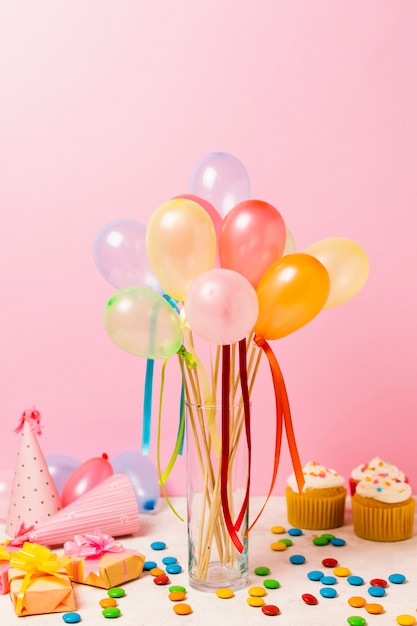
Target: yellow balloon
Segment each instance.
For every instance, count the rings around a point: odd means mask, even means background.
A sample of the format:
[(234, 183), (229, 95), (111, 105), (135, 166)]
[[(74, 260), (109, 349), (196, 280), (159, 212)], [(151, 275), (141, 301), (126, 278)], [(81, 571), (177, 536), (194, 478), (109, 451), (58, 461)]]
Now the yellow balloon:
[(283, 257), (270, 266), (263, 276), (256, 291), (258, 296), (259, 306), (259, 314), (254, 329), (256, 334), (266, 339), (279, 339), (293, 332), (311, 321), (322, 309), (327, 299), (330, 288), (330, 279), (327, 270), (317, 259), (310, 255), (302, 253), (293, 253)]
[(146, 234), (146, 247), (149, 260), (156, 277), (166, 293), (177, 300), (184, 301), (189, 286), (199, 275), (213, 267), (216, 253), (216, 231), (212, 220), (203, 207), (197, 203), (188, 199), (178, 198), (166, 202), (156, 209), (148, 222)]
[(317, 242), (305, 249), (304, 252), (313, 256), (319, 260), (326, 268), (330, 277), (330, 290), (328, 298), (324, 306), (325, 309), (331, 308), (343, 303), (351, 299), (362, 289), (366, 282), (369, 274), (369, 262), (366, 254), (360, 245), (350, 239), (339, 237), (325, 239)]

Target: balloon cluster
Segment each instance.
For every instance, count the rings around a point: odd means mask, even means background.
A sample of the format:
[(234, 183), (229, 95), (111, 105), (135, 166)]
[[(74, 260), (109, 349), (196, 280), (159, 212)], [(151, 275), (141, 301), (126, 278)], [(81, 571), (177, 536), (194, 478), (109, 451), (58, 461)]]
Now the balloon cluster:
[(232, 344), (253, 332), (267, 340), (280, 339), (307, 324), (323, 309), (334, 307), (349, 300), (361, 290), (368, 278), (369, 264), (364, 250), (352, 240), (336, 237), (318, 241), (302, 252), (296, 252), (292, 236), (278, 210), (268, 202), (250, 198), (250, 183), (246, 169), (235, 156), (216, 151), (201, 158), (192, 171), (188, 193), (167, 201), (155, 210), (146, 226), (134, 220), (116, 220), (104, 226), (94, 240), (94, 258), (98, 269), (108, 282), (118, 289), (108, 301), (104, 311), (104, 326), (111, 340), (122, 349), (134, 355), (150, 359), (165, 359), (177, 353), (182, 345), (184, 325), (179, 314), (182, 308), (190, 329), (200, 338), (219, 345)]

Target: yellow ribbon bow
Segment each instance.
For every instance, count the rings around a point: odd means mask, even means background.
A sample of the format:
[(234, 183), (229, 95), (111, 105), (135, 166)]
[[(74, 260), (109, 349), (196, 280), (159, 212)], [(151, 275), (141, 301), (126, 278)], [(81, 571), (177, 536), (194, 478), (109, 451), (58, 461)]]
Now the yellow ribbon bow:
[(0, 561), (9, 561), (10, 559), (10, 552), (2, 545), (0, 545)]
[(64, 556), (59, 557), (49, 549), (45, 547), (35, 543), (24, 542), (22, 549), (14, 553), (10, 557), (10, 567), (17, 568), (26, 571), (19, 593), (17, 594), (16, 611), (19, 616), (22, 612), (23, 606), (24, 595), (30, 584), (32, 578), (44, 574), (48, 574), (62, 579), (63, 575), (59, 573), (70, 561), (69, 557)]

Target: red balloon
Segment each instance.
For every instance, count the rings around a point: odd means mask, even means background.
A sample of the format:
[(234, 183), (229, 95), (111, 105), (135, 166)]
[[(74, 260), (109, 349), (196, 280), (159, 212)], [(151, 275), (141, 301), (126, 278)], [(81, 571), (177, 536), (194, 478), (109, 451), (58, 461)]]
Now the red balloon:
[(104, 454), (100, 457), (94, 457), (81, 464), (69, 477), (62, 488), (61, 499), (63, 508), (102, 482), (114, 473), (111, 464), (109, 463), (107, 454)]

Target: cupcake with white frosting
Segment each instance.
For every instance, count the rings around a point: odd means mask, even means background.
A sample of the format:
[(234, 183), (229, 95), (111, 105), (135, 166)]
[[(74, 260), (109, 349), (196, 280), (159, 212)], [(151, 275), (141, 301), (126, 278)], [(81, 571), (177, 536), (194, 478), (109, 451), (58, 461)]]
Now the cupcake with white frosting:
[(353, 496), (355, 492), (357, 484), (364, 478), (376, 475), (382, 478), (399, 479), (407, 483), (407, 479), (404, 473), (395, 465), (390, 462), (385, 461), (378, 457), (375, 457), (367, 463), (359, 465), (352, 470), (349, 481), (351, 495)]
[(375, 474), (365, 477), (357, 483), (355, 493), (352, 497), (352, 503), (353, 525), (355, 534), (364, 539), (379, 541), (398, 541), (410, 538), (413, 534), (415, 502), (410, 485), (399, 478), (393, 478)]
[(302, 492), (299, 494), (295, 475), (293, 474), (288, 478), (286, 490), (287, 517), (290, 524), (297, 527), (314, 530), (325, 529), (330, 529), (342, 526), (344, 522), (345, 504), (346, 496), (345, 479), (333, 469), (312, 461), (303, 466), (303, 474), (305, 482)]

